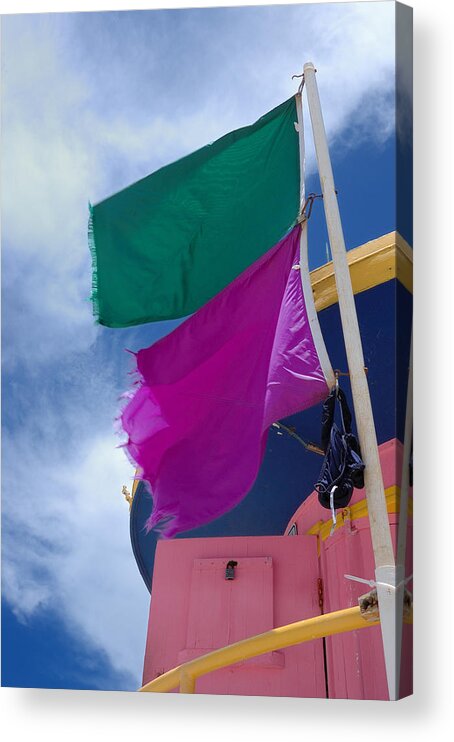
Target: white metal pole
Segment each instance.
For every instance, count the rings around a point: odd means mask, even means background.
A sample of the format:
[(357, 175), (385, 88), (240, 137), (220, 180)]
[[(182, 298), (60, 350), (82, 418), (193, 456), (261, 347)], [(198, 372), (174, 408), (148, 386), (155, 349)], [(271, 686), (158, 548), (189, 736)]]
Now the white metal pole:
[(359, 441), (363, 460), (365, 464), (365, 484), (375, 565), (375, 574), (388, 685), (390, 699), (396, 699), (398, 693), (396, 673), (396, 570), (373, 415), (364, 363), (362, 345), (342, 228), (329, 152), (313, 64), (309, 62), (304, 65), (304, 81), (307, 93), (327, 225), (335, 275), (340, 313), (348, 364)]
[[(300, 242), (300, 274), (307, 315), (315, 347), (326, 382), (330, 389), (335, 383), (335, 377), (321, 330), (315, 304), (310, 276), (308, 256), (308, 223), (306, 219), (301, 225)], [(296, 96), (297, 120), (297, 128), (299, 136), (300, 180), (300, 214), (306, 200), (305, 181), (305, 149), (304, 126), (302, 104), (302, 95), (300, 91)]]

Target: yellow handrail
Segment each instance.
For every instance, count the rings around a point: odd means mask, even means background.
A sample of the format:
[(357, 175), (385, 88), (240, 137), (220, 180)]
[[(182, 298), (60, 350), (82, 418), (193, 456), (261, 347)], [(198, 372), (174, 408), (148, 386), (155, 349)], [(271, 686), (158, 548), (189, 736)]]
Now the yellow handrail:
[(163, 674), (140, 688), (140, 692), (168, 692), (179, 686), (181, 693), (195, 693), (195, 680), (201, 676), (214, 671), (268, 652), (312, 640), (344, 632), (360, 629), (379, 624), (379, 618), (364, 618), (359, 606), (354, 607), (318, 616), (273, 629), (269, 631), (216, 650), (187, 662)]

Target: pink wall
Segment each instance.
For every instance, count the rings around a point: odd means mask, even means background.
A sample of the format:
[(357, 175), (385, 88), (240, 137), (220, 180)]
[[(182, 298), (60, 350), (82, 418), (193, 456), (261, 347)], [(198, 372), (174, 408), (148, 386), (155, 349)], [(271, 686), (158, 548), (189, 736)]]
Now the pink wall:
[[(318, 615), (320, 611), (317, 580), (324, 579), (324, 613), (356, 605), (359, 596), (369, 590), (368, 586), (345, 579), (346, 573), (367, 579), (374, 579), (374, 565), (367, 517), (348, 522), (325, 540), (316, 535), (305, 535), (315, 523), (330, 520), (330, 513), (319, 505), (316, 493), (312, 493), (294, 514), (286, 531), (295, 522), (298, 528), (298, 536), (243, 537), (169, 540), (159, 542), (156, 553), (143, 681), (145, 683), (181, 663), (219, 647), (291, 622)], [(197, 680), (197, 693), (315, 697), (326, 697), (322, 640), (317, 640), (267, 655), (210, 674)], [(373, 627), (361, 631), (348, 633), (326, 639), (328, 696), (335, 698), (388, 699), (380, 627)], [(379, 446), (385, 489), (400, 482), (402, 445), (394, 440)], [(412, 632), (410, 626), (404, 626), (401, 697), (412, 693)], [(412, 538), (410, 518), (408, 533), (406, 575), (412, 573)], [(225, 581), (225, 567), (230, 558), (238, 561), (233, 581)], [(397, 536), (398, 514), (389, 514), (394, 544)], [(354, 492), (351, 505), (366, 498), (363, 490)]]
[[(319, 614), (317, 582), (318, 568), (316, 541), (313, 537), (294, 538), (272, 536), (262, 537), (207, 538), (159, 541), (156, 554), (143, 680), (145, 683), (182, 662), (227, 644), (288, 623)], [(197, 681), (197, 693), (313, 697), (325, 697), (325, 683), (322, 640), (318, 640), (268, 654), (207, 675)], [(234, 581), (225, 581), (225, 566), (230, 559), (237, 561)]]
[[(388, 699), (383, 651), (380, 628), (375, 626), (366, 631), (352, 632), (326, 639), (329, 696), (337, 698)], [(356, 605), (359, 596), (371, 589), (366, 585), (345, 579), (344, 575), (348, 574), (367, 579), (374, 579), (374, 563), (368, 517), (346, 523), (325, 540), (319, 538), (320, 568), (324, 584), (324, 613)], [(402, 445), (395, 439), (379, 446), (385, 489), (401, 482)], [(304, 534), (319, 520), (330, 521), (330, 513), (319, 505), (315, 491), (300, 507), (290, 521), (286, 530), (296, 521), (299, 534)], [(404, 625), (403, 636), (400, 694), (402, 698), (412, 693), (412, 626)], [(406, 575), (412, 575), (412, 519), (409, 518), (407, 536), (407, 552)], [(390, 513), (389, 518), (395, 548), (399, 515)], [(365, 490), (355, 490), (350, 505), (365, 499)]]

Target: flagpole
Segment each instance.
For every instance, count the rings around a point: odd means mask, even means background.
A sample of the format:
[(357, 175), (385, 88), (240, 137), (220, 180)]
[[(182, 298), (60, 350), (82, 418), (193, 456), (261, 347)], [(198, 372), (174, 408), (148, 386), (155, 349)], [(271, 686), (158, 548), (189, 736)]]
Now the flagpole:
[(347, 357), (359, 441), (363, 460), (365, 464), (365, 483), (371, 534), (375, 563), (375, 574), (389, 695), (391, 701), (398, 698), (396, 670), (396, 568), (390, 530), (372, 408), (365, 368), (361, 338), (347, 258), (331, 163), (313, 63), (309, 62), (304, 65), (304, 81), (307, 93), (327, 225), (337, 289), (340, 314)]
[[(327, 385), (330, 389), (335, 383), (335, 377), (321, 330), (315, 304), (310, 275), (308, 257), (308, 222), (306, 218), (301, 224), (300, 241), (300, 275), (307, 315), (315, 347)], [(302, 85), (296, 97), (297, 122), (296, 126), (299, 137), (300, 183), (300, 215), (304, 206), (306, 197), (305, 184), (305, 148), (304, 127), (302, 103)]]

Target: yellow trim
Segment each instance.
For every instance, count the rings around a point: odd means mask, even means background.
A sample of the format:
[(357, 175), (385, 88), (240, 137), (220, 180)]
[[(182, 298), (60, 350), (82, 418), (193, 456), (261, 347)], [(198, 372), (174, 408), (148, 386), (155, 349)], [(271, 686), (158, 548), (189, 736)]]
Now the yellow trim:
[[(411, 248), (398, 232), (391, 232), (383, 236), (362, 245), (347, 252), (353, 289), (356, 294), (393, 279), (397, 278), (409, 292), (413, 291), (413, 257)], [(311, 272), (311, 280), (314, 296), (316, 310), (320, 311), (338, 302), (333, 265), (330, 261), (325, 265)]]
[[(139, 479), (135, 479), (133, 480), (132, 489), (132, 498), (134, 498), (136, 491), (140, 481)], [(138, 476), (140, 472), (140, 470), (138, 469), (136, 469), (135, 474), (135, 476)]]
[[(335, 530), (343, 526), (346, 522), (360, 519), (368, 516), (367, 500), (363, 499), (349, 507), (343, 509), (337, 513)], [(400, 506), (400, 487), (393, 485), (385, 490), (385, 494), (388, 513), (395, 513), (399, 512)], [(325, 521), (321, 520), (314, 524), (306, 533), (308, 535), (315, 535), (320, 536), (322, 540), (326, 540), (331, 534), (332, 523), (332, 519)], [(408, 502), (408, 515), (413, 516), (413, 503), (411, 498)]]

